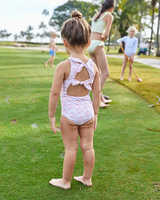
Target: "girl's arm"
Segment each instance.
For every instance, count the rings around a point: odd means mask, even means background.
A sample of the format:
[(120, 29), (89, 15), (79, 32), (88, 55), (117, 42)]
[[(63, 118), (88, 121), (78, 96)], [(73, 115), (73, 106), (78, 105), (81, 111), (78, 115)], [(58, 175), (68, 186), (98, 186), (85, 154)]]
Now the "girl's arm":
[(136, 40), (134, 44), (133, 51), (134, 55), (136, 53), (138, 44), (138, 40), (139, 39), (135, 38)]
[(53, 41), (53, 45), (52, 43), (53, 49), (55, 49), (57, 51), (59, 49), (56, 48), (56, 44), (54, 40)]
[(62, 85), (64, 78), (64, 73), (65, 75), (64, 71), (65, 67), (64, 69), (64, 63), (60, 63), (56, 68), (53, 82), (49, 97), (49, 116), (51, 128), (54, 133), (56, 133), (55, 124), (55, 115), (56, 109), (58, 102), (61, 90)]
[(124, 42), (125, 42), (126, 38), (126, 36), (124, 36), (124, 37), (117, 40), (117, 42), (118, 44)]
[(93, 102), (94, 116), (94, 130), (96, 129), (97, 123), (97, 117), (99, 109), (100, 101), (101, 90), (100, 86), (99, 73), (99, 72), (95, 64), (94, 63), (95, 75), (94, 81), (92, 85), (93, 98)]
[(104, 34), (103, 33), (102, 38), (104, 41), (108, 38), (110, 31), (113, 20), (113, 16), (110, 14), (108, 15), (106, 16), (108, 16), (107, 21), (106, 30)]

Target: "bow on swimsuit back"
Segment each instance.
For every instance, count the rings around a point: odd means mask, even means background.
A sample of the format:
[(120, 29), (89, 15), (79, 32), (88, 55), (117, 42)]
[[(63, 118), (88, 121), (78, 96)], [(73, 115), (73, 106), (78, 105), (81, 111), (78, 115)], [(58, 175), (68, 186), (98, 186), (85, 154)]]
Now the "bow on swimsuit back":
[[(78, 125), (84, 124), (85, 123), (93, 118), (94, 114), (92, 103), (90, 98), (89, 93), (92, 89), (91, 87), (94, 80), (94, 68), (92, 60), (90, 58), (86, 64), (84, 62), (77, 58), (70, 57), (69, 59), (71, 64), (71, 68), (69, 77), (63, 82), (61, 93), (61, 97), (62, 115), (63, 115), (71, 121)], [(78, 86), (76, 85), (81, 85), (81, 87), (84, 87), (87, 89), (86, 91), (87, 91), (86, 95), (82, 96), (77, 96), (77, 93), (74, 97), (74, 86)], [(88, 79), (84, 79), (80, 74), (84, 66), (88, 73)], [(79, 76), (80, 79), (78, 79), (78, 74)], [(84, 88), (83, 89), (85, 92)]]

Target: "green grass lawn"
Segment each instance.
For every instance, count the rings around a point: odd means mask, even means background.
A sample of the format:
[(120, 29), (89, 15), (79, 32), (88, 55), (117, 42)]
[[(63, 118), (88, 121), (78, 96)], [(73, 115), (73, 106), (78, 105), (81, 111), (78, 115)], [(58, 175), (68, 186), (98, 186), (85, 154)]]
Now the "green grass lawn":
[[(62, 173), (64, 150), (63, 144), (60, 132), (55, 135), (50, 128), (48, 116), (48, 99), (50, 90), (54, 75), (54, 69), (49, 67), (44, 69), (44, 62), (49, 58), (48, 53), (43, 53), (40, 51), (5, 49), (0, 48), (0, 84), (1, 88), (0, 105), (0, 200), (45, 200), (63, 199), (70, 200), (78, 200), (82, 199), (87, 200), (141, 200), (160, 199), (160, 132), (156, 131), (149, 131), (148, 129), (160, 130), (160, 112), (154, 107), (148, 107), (149, 103), (145, 100), (145, 95), (136, 91), (141, 91), (141, 87), (149, 88), (149, 83), (156, 84), (151, 78), (145, 81), (149, 75), (157, 80), (158, 70), (144, 65), (135, 64), (136, 71), (143, 80), (140, 84), (134, 80), (131, 83), (125, 80), (121, 83), (118, 79), (122, 61), (119, 59), (108, 59), (112, 79), (108, 79), (104, 87), (104, 94), (108, 94), (113, 101), (108, 109), (100, 109), (98, 120), (98, 126), (95, 132), (94, 139), (94, 145), (96, 160), (92, 179), (93, 187), (87, 187), (73, 180), (71, 189), (66, 191), (52, 186), (48, 183), (51, 178), (60, 178)], [(82, 174), (83, 170), (83, 160), (81, 152), (79, 148), (77, 155), (77, 160), (73, 176), (77, 176)], [(56, 54), (55, 65), (69, 56), (65, 53), (61, 52)], [(56, 113), (57, 126), (60, 126), (60, 104), (59, 102)], [(36, 123), (39, 128), (34, 128), (30, 125)], [(17, 120), (17, 123), (10, 123), (13, 119)], [(154, 99), (152, 103), (156, 103), (158, 99)], [(9, 104), (4, 100), (8, 97)], [(154, 94), (160, 96), (158, 92)], [(143, 74), (145, 71), (145, 78)]]
[(140, 94), (140, 96), (147, 100), (150, 104), (154, 105), (159, 112), (160, 112), (160, 103), (158, 104), (157, 105), (158, 100), (157, 96), (160, 97), (160, 69), (154, 68), (140, 63), (134, 62), (134, 68), (140, 79), (141, 77), (142, 81), (143, 82), (137, 82), (137, 79), (133, 71), (132, 74), (132, 82), (129, 82), (128, 79), (129, 69), (128, 64), (125, 71), (124, 76), (124, 81), (120, 81), (120, 77), (123, 60), (124, 59), (108, 58), (109, 67), (110, 71), (110, 77), (120, 84), (122, 84), (133, 91), (139, 94)]

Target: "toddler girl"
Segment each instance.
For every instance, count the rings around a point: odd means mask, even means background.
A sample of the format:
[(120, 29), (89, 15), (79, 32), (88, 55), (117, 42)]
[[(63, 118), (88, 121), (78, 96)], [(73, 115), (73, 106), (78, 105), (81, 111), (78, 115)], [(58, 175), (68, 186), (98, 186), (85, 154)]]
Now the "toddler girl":
[[(82, 176), (74, 177), (75, 180), (80, 182), (88, 186), (92, 186), (91, 177), (93, 171), (95, 158), (93, 146), (93, 135), (97, 125), (97, 116), (99, 108), (100, 98), (100, 90), (99, 75), (98, 70), (96, 66), (91, 59), (88, 58), (84, 53), (85, 49), (90, 43), (90, 37), (91, 31), (90, 27), (86, 21), (82, 18), (82, 14), (77, 11), (73, 11), (71, 15), (72, 18), (67, 20), (63, 25), (61, 31), (61, 35), (63, 39), (63, 42), (67, 52), (70, 56), (68, 59), (58, 64), (56, 68), (53, 83), (50, 94), (49, 101), (49, 116), (51, 128), (54, 133), (56, 133), (55, 122), (55, 114), (60, 94), (61, 92), (61, 104), (62, 108), (61, 115), (61, 132), (65, 149), (65, 154), (63, 166), (63, 175), (61, 179), (52, 179), (49, 183), (54, 186), (60, 187), (64, 189), (69, 189), (71, 186), (71, 181), (72, 175), (76, 161), (76, 156), (78, 148), (78, 135), (80, 139), (80, 146), (83, 154), (84, 166), (84, 172)], [(89, 91), (93, 91), (93, 104), (90, 98)]]

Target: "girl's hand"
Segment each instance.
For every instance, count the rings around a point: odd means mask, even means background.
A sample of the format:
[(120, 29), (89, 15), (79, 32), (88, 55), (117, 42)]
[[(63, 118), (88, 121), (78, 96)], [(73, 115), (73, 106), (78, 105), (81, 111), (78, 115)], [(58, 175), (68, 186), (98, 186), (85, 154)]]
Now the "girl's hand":
[(94, 118), (94, 132), (97, 126), (97, 115), (95, 113)]
[(52, 131), (56, 134), (56, 129), (55, 124), (56, 120), (55, 117), (50, 117), (50, 123)]
[(119, 46), (122, 47), (122, 42), (119, 42)]
[(101, 35), (102, 40), (105, 42), (106, 38), (104, 38), (104, 35)]

